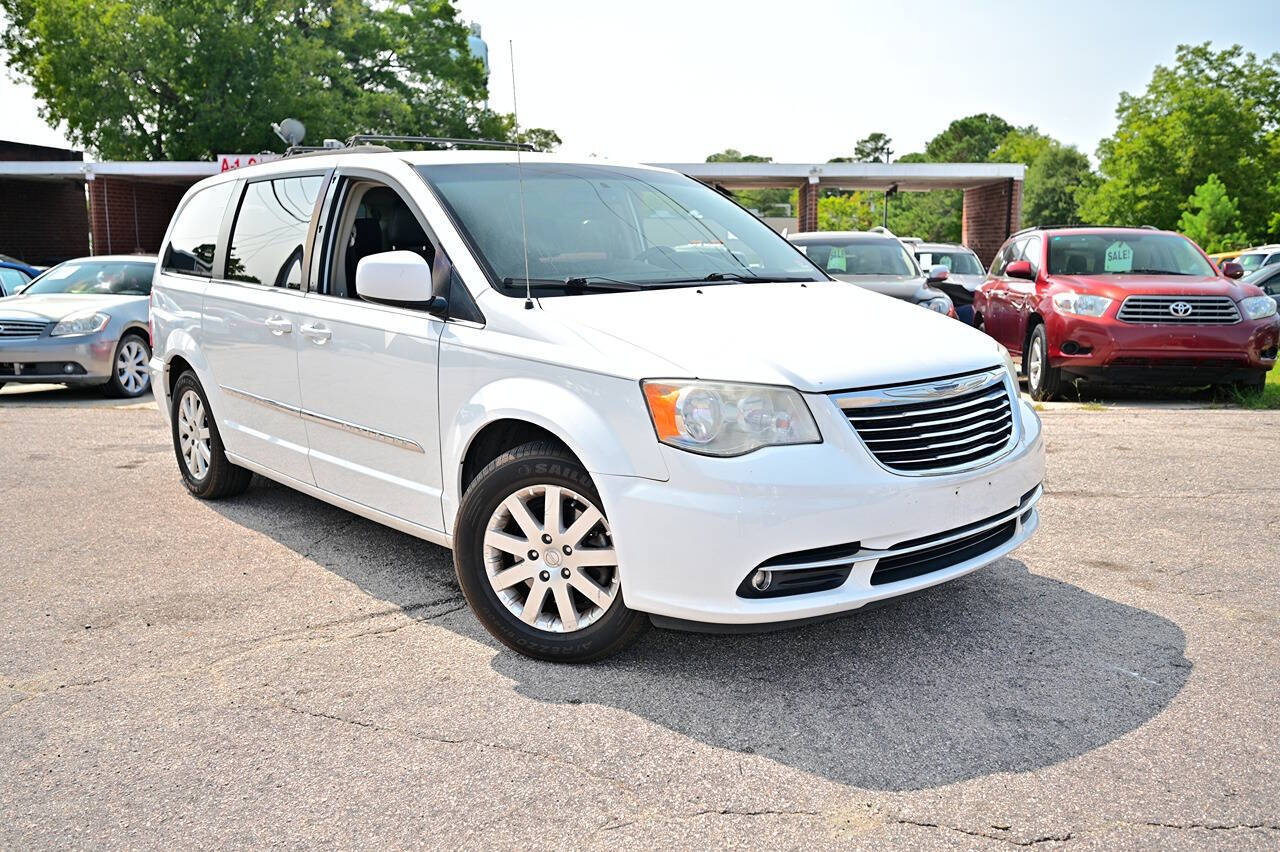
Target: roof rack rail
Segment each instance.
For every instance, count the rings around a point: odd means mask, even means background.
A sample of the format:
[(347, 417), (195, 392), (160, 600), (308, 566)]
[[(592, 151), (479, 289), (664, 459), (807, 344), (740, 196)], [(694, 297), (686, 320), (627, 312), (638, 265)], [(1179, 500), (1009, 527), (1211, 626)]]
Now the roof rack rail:
[(1071, 224), (1039, 224), (1023, 228), (1010, 235), (1011, 237), (1042, 230), (1075, 229), (1107, 227), (1093, 224), (1083, 223), (1075, 223)]
[(316, 155), (331, 154), (376, 153), (391, 152), (391, 148), (381, 145), (360, 145), (351, 147), (309, 146), (292, 146), (283, 153), (282, 157), (287, 158)]
[(446, 145), (452, 147), (471, 147), (492, 148), (506, 150), (535, 151), (533, 144), (486, 139), (473, 139), (403, 135), (356, 134), (347, 139), (345, 143), (347, 147), (370, 143), (401, 143)]

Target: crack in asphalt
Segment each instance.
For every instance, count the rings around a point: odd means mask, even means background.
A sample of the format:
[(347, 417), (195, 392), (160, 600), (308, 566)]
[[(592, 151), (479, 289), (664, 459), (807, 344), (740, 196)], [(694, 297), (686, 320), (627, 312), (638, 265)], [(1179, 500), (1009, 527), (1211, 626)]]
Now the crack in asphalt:
[(1148, 826), (1184, 830), (1228, 831), (1237, 830), (1255, 830), (1280, 831), (1280, 824), (1262, 823), (1221, 824), (1199, 823), (1192, 823), (1178, 824), (1148, 821), (1142, 824)]
[(1068, 832), (1064, 834), (1046, 834), (1023, 840), (1015, 837), (1003, 836), (956, 826), (912, 820), (904, 818), (894, 818), (893, 822), (897, 824), (925, 828), (930, 828), (961, 833), (965, 835), (1003, 842), (1017, 846), (1031, 846), (1051, 842), (1066, 842), (1072, 840), (1075, 836), (1074, 832)]

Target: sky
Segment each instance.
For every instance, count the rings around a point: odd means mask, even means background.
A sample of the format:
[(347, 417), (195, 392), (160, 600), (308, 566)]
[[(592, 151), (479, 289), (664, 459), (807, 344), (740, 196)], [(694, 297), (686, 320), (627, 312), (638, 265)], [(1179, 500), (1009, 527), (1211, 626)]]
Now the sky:
[[(512, 109), (508, 40), (514, 42), (520, 124), (553, 128), (563, 139), (562, 153), (651, 162), (698, 161), (728, 146), (784, 162), (817, 162), (852, 153), (856, 140), (876, 130), (890, 135), (896, 155), (918, 150), (955, 117), (992, 112), (1017, 125), (1031, 124), (1089, 154), (1114, 128), (1119, 92), (1141, 92), (1156, 65), (1172, 63), (1176, 44), (1212, 40), (1217, 48), (1237, 43), (1263, 56), (1280, 50), (1280, 17), (1272, 0), (1135, 2), (1084, 0), (1066, 3), (790, 0), (765, 4), (752, 0), (651, 0), (625, 4), (609, 0), (455, 0), (463, 19), (480, 23), (491, 53), (490, 104), (501, 112)], [(0, 81), (0, 138), (44, 144), (65, 144), (63, 133), (44, 125), (29, 87), (8, 79)]]

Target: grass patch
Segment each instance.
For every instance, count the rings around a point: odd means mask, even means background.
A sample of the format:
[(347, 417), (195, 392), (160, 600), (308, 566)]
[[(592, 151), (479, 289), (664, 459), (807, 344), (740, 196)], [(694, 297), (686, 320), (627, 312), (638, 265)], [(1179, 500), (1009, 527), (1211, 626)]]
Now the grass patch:
[(1261, 394), (1248, 394), (1235, 390), (1231, 391), (1231, 395), (1234, 402), (1247, 409), (1260, 410), (1269, 410), (1280, 409), (1280, 370), (1272, 369), (1267, 376), (1267, 381)]
[(1086, 411), (1103, 411), (1107, 408), (1103, 403), (1096, 401), (1085, 401), (1080, 403), (1080, 409)]

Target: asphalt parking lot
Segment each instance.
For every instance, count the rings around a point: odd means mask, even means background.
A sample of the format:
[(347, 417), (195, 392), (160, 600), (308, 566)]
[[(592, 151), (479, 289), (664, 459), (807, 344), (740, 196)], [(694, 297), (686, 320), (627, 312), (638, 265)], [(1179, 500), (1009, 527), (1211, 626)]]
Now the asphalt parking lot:
[(182, 489), (168, 437), (150, 403), (105, 402), (92, 391), (0, 392), (0, 847), (338, 846), (537, 847), (1103, 846), (1276, 848), (1280, 839), (1280, 584), (1274, 448), (1280, 413), (1177, 407), (1052, 408), (1044, 413), (1050, 465), (1040, 533), (1009, 559), (897, 605), (813, 627), (762, 636), (720, 637), (654, 631), (621, 657), (586, 668), (535, 663), (498, 646), (464, 608), (448, 552), (264, 481), (227, 503), (198, 503)]

